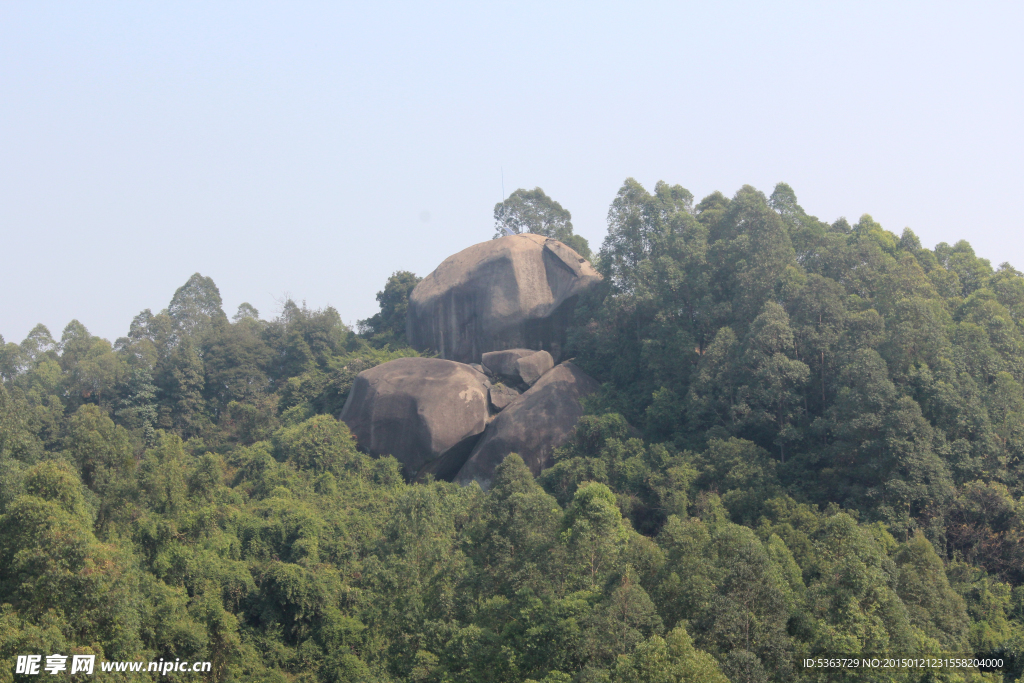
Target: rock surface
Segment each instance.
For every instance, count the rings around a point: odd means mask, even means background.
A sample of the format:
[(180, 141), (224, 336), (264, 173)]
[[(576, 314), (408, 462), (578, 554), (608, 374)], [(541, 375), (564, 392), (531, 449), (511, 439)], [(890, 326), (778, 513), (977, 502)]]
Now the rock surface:
[(352, 431), (360, 448), (372, 455), (393, 455), (402, 465), (405, 476), (410, 479), (422, 478), (428, 474), (450, 480), (459, 471), (487, 425), (489, 383), (486, 376), (467, 365), (437, 358), (404, 358), (385, 363), (360, 373), (356, 378), (340, 416)]
[(497, 384), (491, 386), (489, 390), (489, 396), (492, 410), (495, 412), (500, 412), (509, 405), (520, 397), (520, 393), (514, 389), (503, 384)]
[(455, 481), (465, 486), (476, 480), (484, 490), (490, 486), (497, 466), (510, 453), (518, 453), (536, 476), (549, 465), (554, 450), (566, 442), (583, 412), (580, 402), (581, 398), (597, 390), (599, 386), (595, 380), (571, 363), (567, 362), (559, 365), (545, 375), (531, 388), (499, 414), (489, 425), (467, 461), (455, 477)]
[(518, 385), (522, 389), (532, 386), (541, 376), (552, 369), (555, 363), (551, 354), (546, 351), (536, 351), (528, 349), (512, 349), (508, 350), (484, 353), (482, 357), (482, 366), (487, 373), (513, 385)]
[(517, 362), (522, 358), (538, 352), (531, 349), (508, 349), (510, 350), (495, 351), (483, 353), (481, 363), (486, 372), (504, 378), (520, 381)]
[(435, 352), (444, 358), (465, 363), (480, 362), (482, 354), (491, 351), (518, 348), (549, 351), (557, 361), (564, 344), (567, 324), (579, 295), (595, 287), (602, 279), (592, 265), (560, 241), (533, 234), (507, 236), (474, 245), (448, 258), (416, 286), (410, 296), (407, 319), (407, 336), (411, 345), (418, 350)]
[(529, 386), (533, 386), (543, 375), (553, 369), (554, 363), (552, 356), (546, 351), (540, 351), (533, 354), (519, 358), (516, 362), (516, 369), (519, 376), (524, 383)]

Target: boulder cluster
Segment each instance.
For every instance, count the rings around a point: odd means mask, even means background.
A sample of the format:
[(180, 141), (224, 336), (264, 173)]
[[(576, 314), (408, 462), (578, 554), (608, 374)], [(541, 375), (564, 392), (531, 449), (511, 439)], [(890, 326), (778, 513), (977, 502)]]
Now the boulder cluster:
[(340, 417), (351, 429), (360, 448), (373, 455), (393, 455), (411, 481), (431, 476), (464, 484), (474, 481), (488, 489), (498, 464), (510, 453), (518, 453), (535, 474), (550, 465), (553, 451), (568, 439), (582, 413), (580, 399), (598, 388), (597, 382), (569, 361), (559, 363), (568, 323), (579, 295), (594, 287), (601, 278), (588, 262), (560, 241), (525, 233), (475, 245), (447, 259), (412, 291), (408, 313), (408, 336), (415, 349), (439, 356), (398, 359), (362, 372), (356, 378)]

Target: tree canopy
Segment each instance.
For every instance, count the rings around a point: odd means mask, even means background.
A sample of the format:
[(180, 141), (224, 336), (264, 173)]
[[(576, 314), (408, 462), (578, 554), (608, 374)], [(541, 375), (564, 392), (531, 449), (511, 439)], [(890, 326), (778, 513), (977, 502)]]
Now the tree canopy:
[[(0, 654), (11, 664), (17, 654), (95, 654), (102, 660), (210, 660), (215, 681), (506, 683), (1017, 680), (1024, 668), (1024, 275), (1007, 263), (995, 268), (964, 241), (925, 248), (909, 228), (897, 236), (865, 214), (855, 223), (809, 217), (785, 183), (768, 196), (749, 186), (697, 200), (682, 186), (659, 182), (652, 193), (630, 178), (613, 198), (597, 266), (606, 278), (602, 296), (579, 303), (566, 354), (602, 383), (570, 439), (536, 480), (517, 454), (503, 461), (488, 492), (443, 481), (406, 482), (394, 457), (367, 457), (337, 417), (358, 372), (416, 352), (406, 346), (404, 316), (416, 275), (397, 270), (377, 295), (380, 311), (351, 331), (333, 308), (313, 309), (289, 300), (270, 320), (245, 303), (229, 321), (214, 281), (196, 273), (161, 311), (143, 310), (112, 345), (75, 319), (56, 337), (40, 324), (20, 344), (0, 339)], [(804, 659), (845, 655), (915, 657), (1003, 656), (1005, 672), (889, 669), (831, 671), (807, 668)], [(570, 214), (539, 190), (518, 190), (494, 211), (498, 224), (572, 241)], [(14, 681), (12, 666), (0, 669), (0, 681)]]
[(539, 186), (532, 190), (518, 189), (494, 207), (495, 239), (510, 233), (515, 234), (531, 233), (553, 238), (561, 241), (575, 250), (587, 260), (593, 257), (587, 240), (573, 232), (570, 212), (549, 196)]

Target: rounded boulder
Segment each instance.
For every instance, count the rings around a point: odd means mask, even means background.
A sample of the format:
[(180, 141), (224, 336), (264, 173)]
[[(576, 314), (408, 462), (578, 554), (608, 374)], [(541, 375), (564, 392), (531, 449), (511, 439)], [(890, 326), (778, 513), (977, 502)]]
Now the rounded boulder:
[(536, 234), (516, 234), (474, 245), (448, 258), (417, 285), (410, 295), (407, 318), (407, 336), (413, 349), (436, 352), (444, 358), (465, 363), (479, 363), (485, 352), (517, 348), (549, 351), (556, 361), (560, 357), (570, 319), (579, 296), (597, 286), (601, 275), (578, 253), (559, 241)]
[(468, 365), (438, 358), (404, 358), (388, 362), (360, 373), (355, 379), (340, 417), (350, 428), (360, 449), (374, 456), (392, 455), (401, 463), (405, 476), (411, 480), (432, 474), (437, 478), (450, 480), (459, 471), (486, 427), (488, 416), (488, 392), (490, 385), (486, 376)]
[(580, 398), (599, 390), (599, 383), (571, 362), (564, 362), (545, 374), (527, 391), (495, 417), (455, 478), (456, 482), (466, 486), (475, 480), (484, 489), (489, 488), (498, 465), (511, 453), (517, 453), (536, 476), (551, 463), (554, 450), (565, 443), (571, 435), (583, 413)]

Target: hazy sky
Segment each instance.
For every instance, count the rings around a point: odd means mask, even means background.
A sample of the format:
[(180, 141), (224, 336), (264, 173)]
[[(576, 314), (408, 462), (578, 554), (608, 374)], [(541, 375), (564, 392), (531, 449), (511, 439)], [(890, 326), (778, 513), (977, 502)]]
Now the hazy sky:
[(1024, 3), (905, 2), (499, 3), (1, 3), (0, 16), (0, 335), (17, 343), (40, 321), (56, 336), (73, 317), (109, 340), (124, 335), (138, 311), (165, 308), (175, 290), (196, 270), (215, 279), (230, 317), (244, 300), (271, 318), (288, 295), (313, 307), (335, 306), (348, 324), (376, 312), (375, 294), (395, 269), (427, 274), (448, 255), (492, 236), (492, 209), (504, 190), (540, 186), (572, 212), (574, 226), (597, 250), (605, 234), (607, 208), (625, 178), (633, 176), (651, 190), (658, 179), (681, 184), (699, 198), (717, 189), (730, 196), (745, 183), (769, 193), (777, 181), (789, 182), (807, 211), (829, 221), (868, 213), (896, 234), (909, 225), (926, 246), (968, 238), (980, 256), (1024, 268), (1024, 226), (1020, 206), (1024, 184)]

